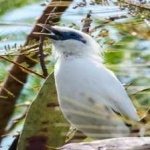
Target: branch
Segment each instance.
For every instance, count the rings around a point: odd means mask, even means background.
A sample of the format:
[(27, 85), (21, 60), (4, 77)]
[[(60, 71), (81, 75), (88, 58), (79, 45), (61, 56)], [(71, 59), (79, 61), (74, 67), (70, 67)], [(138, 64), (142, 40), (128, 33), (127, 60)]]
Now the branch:
[(89, 12), (86, 17), (83, 21), (83, 23), (82, 32), (89, 33), (89, 30), (92, 20), (90, 17), (91, 17), (91, 12)]
[[(48, 74), (46, 66), (44, 60), (43, 44), (44, 40), (44, 36), (40, 36), (40, 38), (39, 43), (40, 41), (39, 50), (39, 56), (41, 67), (43, 72), (43, 76), (46, 77), (48, 76)], [(45, 24), (47, 24), (49, 21), (54, 15), (54, 13), (56, 9), (56, 7), (53, 8), (53, 9), (44, 23)], [(45, 30), (43, 27), (41, 33), (44, 33), (45, 31)]]
[[(30, 73), (32, 73), (42, 78), (43, 78), (45, 77), (39, 74), (34, 71), (32, 71), (32, 70), (21, 65), (16, 62), (9, 59), (5, 57), (1, 56), (0, 57), (1, 58), (17, 66), (26, 71)], [(19, 81), (15, 76), (14, 79), (15, 79), (19, 82), (21, 83), (23, 82)], [(12, 76), (11, 74), (12, 78), (14, 77)]]
[(150, 138), (148, 137), (124, 137), (122, 138), (115, 138), (103, 140), (99, 140), (91, 142), (75, 143), (67, 144), (60, 148), (58, 149), (61, 150), (70, 150), (68, 149), (74, 150), (78, 150), (76, 149), (83, 150), (104, 150), (102, 149), (109, 150), (146, 150), (150, 149)]

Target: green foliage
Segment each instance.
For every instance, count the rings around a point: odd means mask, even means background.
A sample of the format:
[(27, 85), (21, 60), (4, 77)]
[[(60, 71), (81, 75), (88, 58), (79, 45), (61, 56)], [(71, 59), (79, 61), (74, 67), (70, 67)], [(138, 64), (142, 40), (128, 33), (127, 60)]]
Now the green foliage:
[(57, 99), (55, 85), (53, 74), (49, 75), (42, 87), (33, 103), (31, 105), (28, 111), (24, 126), (19, 143), (18, 148), (19, 150), (34, 149), (38, 148), (45, 149), (44, 147), (57, 147), (63, 145), (65, 142), (65, 133), (67, 133), (69, 126), (68, 124), (61, 113), (59, 109)]
[[(137, 45), (150, 39), (149, 33), (149, 29), (147, 25), (145, 25), (144, 20), (140, 17), (133, 18), (119, 23), (108, 19), (104, 20), (104, 22), (97, 22), (97, 25), (99, 25), (101, 30), (99, 36), (105, 40), (102, 44), (107, 45), (108, 48), (104, 51), (104, 57), (106, 65), (117, 74), (120, 80), (124, 83), (132, 82), (127, 89), (132, 98), (136, 104), (138, 110), (146, 110), (150, 106), (149, 97), (149, 76), (147, 73), (149, 68), (148, 64), (150, 56), (149, 49), (147, 48), (143, 49), (143, 48)], [(34, 140), (37, 139), (41, 140), (45, 140), (48, 147), (57, 147), (64, 144), (65, 139), (65, 135), (68, 130), (68, 126), (60, 126), (67, 122), (65, 121), (57, 106), (51, 106), (54, 104), (58, 104), (57, 100), (55, 88), (53, 75), (50, 75), (45, 82), (39, 92), (43, 79), (39, 78), (34, 75), (30, 75), (28, 82), (21, 94), (17, 102), (13, 118), (27, 111), (25, 106), (25, 110), (18, 109), (17, 105), (21, 105), (22, 104), (26, 106), (26, 102), (30, 102), (34, 101), (31, 105), (27, 115), (26, 121), (22, 133), (19, 145), (20, 150), (22, 150), (26, 147), (34, 146)], [(11, 10), (33, 2), (38, 2), (41, 0), (17, 0), (11, 1), (1, 0), (0, 3), (1, 7), (0, 12), (1, 15), (8, 11), (12, 11)], [(9, 64), (1, 60), (0, 66), (1, 70), (0, 79), (1, 85), (7, 73), (6, 69)], [(6, 39), (1, 38), (1, 40), (7, 40), (7, 38), (13, 41), (15, 34), (18, 36), (18, 41), (22, 37), (22, 33), (16, 32), (12, 35), (8, 34)], [(45, 57), (45, 62), (49, 71), (52, 72), (53, 67), (50, 63), (53, 58)], [(113, 34), (113, 37), (118, 35), (119, 39), (117, 42), (109, 34), (111, 30), (116, 30), (118, 34)], [(39, 64), (34, 68), (35, 72), (40, 72), (42, 75), (41, 69)], [(49, 47), (45, 47), (45, 53), (46, 55), (50, 54), (51, 50)], [(12, 50), (7, 53), (18, 55), (18, 50), (15, 52), (13, 48), (9, 48)], [(27, 56), (33, 55), (37, 49), (31, 49), (31, 53)], [(22, 120), (18, 120), (18, 123), (21, 127), (23, 124)], [(14, 57), (9, 56), (9, 59), (14, 59)], [(38, 92), (38, 94), (35, 100), (33, 99)], [(111, 27), (111, 29), (105, 29), (105, 27)], [(139, 57), (141, 61), (137, 61)], [(20, 65), (26, 65), (25, 63)], [(79, 25), (77, 28), (80, 29)], [(101, 3), (102, 1), (98, 1)], [(11, 128), (14, 129), (15, 127)], [(97, 29), (94, 30), (97, 31)]]
[(105, 52), (104, 56), (105, 54), (105, 62), (108, 64), (117, 64), (121, 62), (122, 62), (124, 55), (124, 51), (118, 50), (113, 50), (115, 51), (111, 50), (107, 50), (109, 51)]

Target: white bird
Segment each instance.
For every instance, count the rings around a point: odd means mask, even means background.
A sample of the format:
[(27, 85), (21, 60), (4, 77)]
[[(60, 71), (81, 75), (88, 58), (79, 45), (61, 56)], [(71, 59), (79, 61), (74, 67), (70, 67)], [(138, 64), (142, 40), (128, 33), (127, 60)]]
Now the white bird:
[(129, 136), (130, 131), (124, 122), (116, 113), (127, 118), (135, 121), (139, 121), (139, 117), (133, 104), (122, 85), (113, 73), (105, 67), (102, 61), (100, 54), (100, 48), (98, 43), (91, 37), (89, 35), (71, 28), (55, 26), (51, 27), (48, 25), (40, 25), (49, 31), (48, 37), (52, 40), (53, 48), (54, 52), (58, 55), (57, 63), (55, 65), (54, 73), (57, 92), (59, 102), (61, 110), (66, 119), (74, 126), (88, 136), (95, 139), (107, 138), (108, 137)]

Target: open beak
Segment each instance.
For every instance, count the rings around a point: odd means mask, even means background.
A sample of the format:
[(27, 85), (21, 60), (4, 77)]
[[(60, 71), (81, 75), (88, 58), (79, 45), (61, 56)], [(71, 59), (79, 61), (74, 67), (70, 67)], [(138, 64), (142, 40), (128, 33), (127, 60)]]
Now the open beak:
[(34, 34), (38, 35), (42, 35), (50, 38), (54, 40), (60, 40), (64, 37), (63, 36), (61, 32), (57, 30), (53, 27), (47, 24), (36, 24), (39, 26), (43, 28), (47, 31), (49, 32), (34, 32)]

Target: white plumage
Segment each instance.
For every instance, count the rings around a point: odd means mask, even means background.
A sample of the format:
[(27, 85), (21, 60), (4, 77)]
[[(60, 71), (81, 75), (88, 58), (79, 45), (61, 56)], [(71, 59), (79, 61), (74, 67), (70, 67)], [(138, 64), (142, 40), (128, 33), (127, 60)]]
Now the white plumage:
[(61, 109), (66, 119), (78, 129), (87, 135), (93, 138), (97, 139), (109, 137), (128, 136), (130, 131), (128, 127), (124, 123), (122, 119), (115, 114), (115, 112), (127, 118), (136, 121), (140, 121), (135, 108), (132, 102), (128, 96), (124, 88), (114, 74), (103, 65), (101, 56), (99, 54), (100, 51), (98, 43), (88, 35), (79, 31), (72, 29), (64, 27), (60, 27), (56, 26), (49, 28), (45, 26), (45, 28), (51, 32), (50, 38), (52, 39), (53, 46), (54, 46), (53, 50), (57, 53), (58, 59), (54, 69), (55, 75), (55, 79), (58, 97)]

